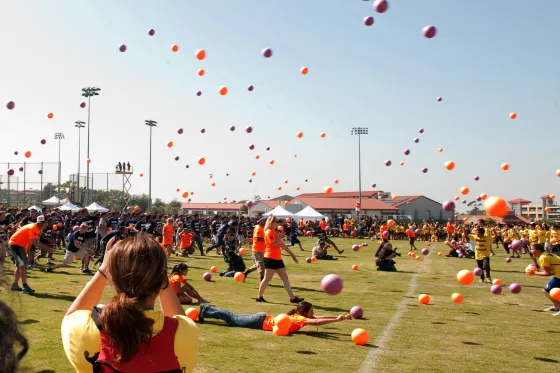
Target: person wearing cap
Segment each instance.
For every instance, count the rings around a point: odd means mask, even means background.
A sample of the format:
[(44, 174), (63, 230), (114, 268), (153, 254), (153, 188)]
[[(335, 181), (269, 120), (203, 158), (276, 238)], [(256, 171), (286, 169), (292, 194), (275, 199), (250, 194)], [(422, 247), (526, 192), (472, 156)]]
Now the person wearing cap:
[(92, 274), (88, 267), (90, 259), (94, 252), (95, 248), (87, 244), (88, 240), (88, 231), (89, 227), (87, 223), (82, 223), (77, 231), (73, 232), (69, 238), (66, 253), (62, 263), (46, 268), (44, 272), (51, 272), (57, 269), (68, 266), (73, 262), (74, 257), (76, 257), (83, 261), (82, 273), (87, 274)]
[[(27, 279), (28, 253), (32, 245), (40, 249), (43, 249), (49, 252), (54, 252), (54, 249), (43, 244), (38, 240), (42, 229), (47, 225), (44, 215), (37, 216), (37, 222), (25, 225), (13, 234), (9, 241), (9, 247), (11, 256), (16, 267), (14, 274), (14, 281), (11, 287), (11, 291), (21, 291), (25, 294), (33, 294), (35, 291), (28, 286)], [(18, 287), (20, 277), (22, 281), (22, 288)]]

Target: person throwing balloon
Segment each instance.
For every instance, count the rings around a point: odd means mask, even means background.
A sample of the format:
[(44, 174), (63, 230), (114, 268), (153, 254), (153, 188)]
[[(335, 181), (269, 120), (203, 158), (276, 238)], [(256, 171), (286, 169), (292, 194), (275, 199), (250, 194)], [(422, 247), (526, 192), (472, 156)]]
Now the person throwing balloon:
[(256, 301), (259, 302), (266, 302), (263, 296), (265, 290), (269, 282), (276, 273), (282, 280), (285, 289), (289, 296), (291, 303), (299, 303), (305, 299), (294, 296), (291, 287), (288, 276), (281, 254), (283, 248), (292, 258), (295, 263), (298, 263), (297, 257), (293, 253), (282, 241), (284, 234), (281, 232), (277, 231), (278, 225), (274, 216), (269, 216), (264, 226), (265, 236), (265, 253), (264, 257), (265, 273), (263, 280), (260, 284)]

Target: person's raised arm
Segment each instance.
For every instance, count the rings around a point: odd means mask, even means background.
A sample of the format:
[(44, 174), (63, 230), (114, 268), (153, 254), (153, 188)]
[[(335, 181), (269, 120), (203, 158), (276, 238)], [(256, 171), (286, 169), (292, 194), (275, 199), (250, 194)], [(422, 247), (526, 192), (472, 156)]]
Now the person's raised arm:
[(352, 316), (348, 314), (341, 314), (341, 315), (331, 318), (316, 317), (312, 319), (306, 319), (305, 325), (312, 325), (317, 326), (324, 325), (332, 323), (339, 322), (346, 320), (348, 320), (352, 318)]

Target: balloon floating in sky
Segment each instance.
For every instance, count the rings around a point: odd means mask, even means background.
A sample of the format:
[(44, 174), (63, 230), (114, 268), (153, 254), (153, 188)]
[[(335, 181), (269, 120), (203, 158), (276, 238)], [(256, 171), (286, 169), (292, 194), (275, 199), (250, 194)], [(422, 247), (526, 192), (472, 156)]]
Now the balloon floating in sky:
[(414, 141), (413, 139), (414, 143), (418, 143), (419, 142), (419, 138), (414, 138)]
[(223, 96), (227, 95), (228, 91), (228, 88), (224, 86), (223, 86), (219, 88), (219, 94)]
[(267, 147), (266, 150), (269, 151), (270, 151), (270, 147)]
[(199, 76), (203, 76), (205, 74), (205, 70), (203, 69), (198, 69), (198, 74)]
[(201, 91), (197, 91), (196, 95), (199, 96), (203, 95), (202, 94), (202, 92)]
[(425, 26), (422, 30), (423, 35), (427, 38), (434, 38), (437, 32), (436, 27), (432, 25), (427, 25), (429, 26)]
[(509, 165), (508, 163), (504, 163), (501, 165), (501, 169), (505, 171), (509, 170)]
[(556, 170), (556, 174), (559, 178), (560, 176), (560, 169)]
[(178, 134), (182, 134), (184, 132), (183, 128), (179, 128), (177, 131)]
[(173, 148), (174, 143), (171, 141), (170, 140), (167, 144), (167, 147), (171, 148), (172, 146)]
[(442, 97), (437, 97), (437, 101), (440, 102), (442, 101)]
[(203, 134), (206, 132), (205, 128), (203, 128), (199, 131)]
[(15, 155), (17, 156), (19, 153), (18, 151), (15, 151), (14, 154)]
[(303, 133), (302, 132), (298, 132), (297, 135), (298, 138), (302, 138), (303, 137)]
[(467, 187), (461, 187), (460, 190), (461, 194), (466, 195), (469, 193), (469, 188)]
[(172, 45), (171, 49), (173, 52), (177, 52), (179, 50), (179, 46), (175, 44), (173, 45)]
[(301, 74), (305, 75), (308, 74), (309, 70), (307, 67), (302, 67), (300, 70)]
[(439, 152), (443, 152), (443, 148), (439, 148), (438, 150)]
[(374, 23), (374, 18), (372, 16), (369, 16), (365, 17), (363, 21), (366, 26), (372, 26)]
[(480, 180), (479, 179), (479, 176), (475, 176), (474, 179), (476, 181)]
[(14, 109), (15, 105), (16, 104), (12, 101), (8, 101), (6, 105), (7, 109), (11, 110)]
[(80, 105), (81, 108), (85, 108), (86, 107), (86, 103), (85, 102), (81, 102)]
[(269, 163), (271, 165), (272, 165), (276, 162), (274, 160), (270, 160)]
[(46, 140), (44, 139), (42, 139), (41, 142), (42, 145), (45, 145), (46, 144)]
[(248, 133), (252, 133), (253, 129), (251, 126), (247, 126), (245, 129), (246, 132)]
[(40, 170), (39, 169), (38, 174), (42, 175), (43, 174), (43, 170)]
[(49, 112), (47, 116), (50, 120), (51, 119), (55, 116), (54, 115), (51, 111), (50, 114)]
[(19, 169), (20, 172), (23, 172), (24, 170), (23, 166), (22, 168), (21, 166)]
[(9, 169), (7, 172), (8, 177), (9, 176), (13, 176), (15, 172), (13, 169)]
[(141, 172), (139, 176), (142, 177), (145, 175), (142, 173)]
[(259, 160), (260, 159), (260, 155), (256, 155), (255, 159)]
[(384, 164), (387, 166), (391, 166), (392, 163), (391, 160), (385, 160)]
[(508, 209), (506, 201), (500, 197), (495, 196), (491, 197), (488, 197), (484, 203), (484, 207), (488, 215), (493, 216), (500, 217), (504, 217), (507, 213)]
[(321, 133), (320, 136), (321, 138), (325, 138), (326, 137), (326, 133)]
[(197, 161), (199, 165), (204, 165), (205, 163), (205, 158), (203, 157), (198, 158), (198, 161)]
[(155, 30), (154, 29), (150, 29), (148, 32), (149, 37), (150, 36), (153, 36), (155, 34)]
[(206, 58), (206, 54), (205, 50), (201, 49), (197, 49), (199, 50), (196, 50), (195, 55), (198, 60), (204, 60)]
[(370, 186), (373, 188), (377, 187), (376, 186), (376, 184), (374, 183)]
[(270, 48), (266, 48), (264, 49), (263, 49), (262, 53), (265, 58), (269, 58), (271, 57), (273, 53), (271, 49)]
[(405, 163), (402, 161), (400, 162), (400, 166), (404, 166)]
[(337, 184), (339, 183), (339, 180), (338, 179), (334, 179), (334, 183)]
[(427, 173), (428, 171), (428, 169), (426, 168), (422, 168), (422, 170), (420, 170), (424, 173)]
[(420, 128), (419, 131), (419, 133), (422, 133), (420, 134), (424, 133), (424, 129), (422, 128)]
[(308, 179), (303, 180), (306, 182), (308, 182)]
[(87, 159), (86, 161), (88, 165), (89, 164), (91, 163), (91, 159)]
[(230, 125), (230, 131), (235, 131), (236, 127), (232, 125), (231, 127)]
[(405, 155), (409, 155), (410, 154), (410, 150), (409, 149), (405, 149), (404, 152)]
[(445, 168), (448, 170), (453, 170), (455, 167), (455, 163), (452, 161), (448, 161), (444, 163)]
[(188, 169), (189, 167), (190, 169), (190, 165), (187, 164), (185, 167)]
[(445, 201), (442, 205), (443, 210), (448, 211), (446, 212), (451, 212), (455, 210), (455, 203), (452, 201)]
[(326, 194), (331, 194), (333, 192), (333, 188), (330, 186), (328, 186), (324, 188), (325, 195)]
[(384, 13), (387, 11), (388, 7), (388, 2), (385, 0), (375, 0), (373, 4), (373, 8), (379, 13)]
[(249, 147), (250, 150), (253, 150), (255, 147), (252, 143)]
[(251, 85), (249, 86), (248, 87), (248, 91), (253, 91), (254, 89), (255, 88)]
[(30, 158), (32, 154), (30, 151), (26, 151), (24, 154), (24, 155), (26, 158)]
[(121, 46), (120, 44), (119, 51), (121, 52), (125, 52), (127, 49), (126, 45), (122, 44)]
[(252, 179), (250, 179), (247, 181), (251, 183), (252, 181)]
[(187, 192), (183, 192), (182, 194), (182, 198), (187, 198), (189, 195), (189, 193)]
[(515, 112), (513, 112), (509, 114), (510, 119), (516, 119), (517, 115)]
[(175, 159), (175, 161), (179, 161), (179, 156), (176, 156)]

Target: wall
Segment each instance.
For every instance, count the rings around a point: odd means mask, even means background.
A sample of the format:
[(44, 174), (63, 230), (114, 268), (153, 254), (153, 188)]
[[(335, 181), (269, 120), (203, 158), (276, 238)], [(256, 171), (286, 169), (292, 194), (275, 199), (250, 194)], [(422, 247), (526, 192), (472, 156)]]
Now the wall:
[[(270, 211), (274, 209), (265, 204), (261, 202), (258, 202), (250, 208), (248, 210), (248, 215), (251, 217), (256, 217), (256, 216)], [(254, 214), (255, 211), (258, 211), (257, 215)]]
[(409, 204), (404, 204), (398, 207), (399, 211), (399, 215), (410, 215), (413, 221), (421, 221), (429, 219), (445, 221), (452, 219), (453, 213), (444, 211), (441, 204), (423, 196), (409, 202)]

